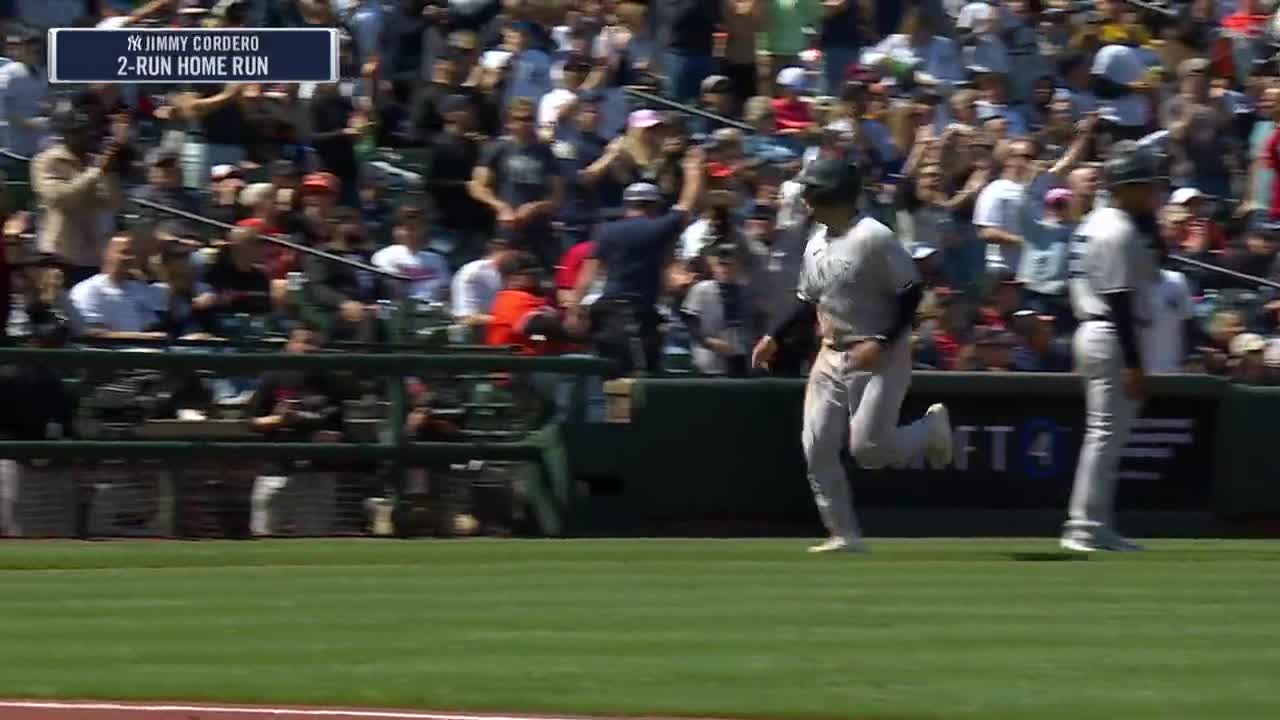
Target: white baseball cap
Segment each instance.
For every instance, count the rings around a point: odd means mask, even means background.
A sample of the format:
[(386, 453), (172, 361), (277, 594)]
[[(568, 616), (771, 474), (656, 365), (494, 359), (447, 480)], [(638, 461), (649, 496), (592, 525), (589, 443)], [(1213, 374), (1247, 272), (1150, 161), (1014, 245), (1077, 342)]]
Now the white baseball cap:
[(794, 90), (803, 90), (807, 80), (805, 72), (803, 68), (793, 66), (784, 68), (778, 73), (776, 81), (779, 86), (785, 87)]
[(1203, 193), (1197, 189), (1192, 187), (1184, 187), (1178, 189), (1173, 192), (1170, 198), (1170, 203), (1177, 205), (1184, 205), (1193, 200), (1205, 197)]

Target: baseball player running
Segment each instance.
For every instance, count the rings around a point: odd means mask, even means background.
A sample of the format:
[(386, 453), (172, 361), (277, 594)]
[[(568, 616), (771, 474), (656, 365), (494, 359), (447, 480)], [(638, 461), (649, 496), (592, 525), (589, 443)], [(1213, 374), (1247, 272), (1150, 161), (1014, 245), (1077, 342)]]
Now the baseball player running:
[(817, 160), (797, 178), (816, 226), (804, 253), (796, 308), (755, 346), (752, 365), (767, 368), (778, 350), (777, 340), (798, 324), (811, 324), (815, 316), (822, 335), (822, 348), (811, 370), (805, 396), (802, 444), (808, 468), (808, 480), (830, 539), (809, 549), (813, 553), (865, 551), (840, 455), (847, 448), (862, 468), (875, 469), (915, 458), (923, 451), (930, 464), (938, 468), (952, 461), (952, 432), (947, 409), (939, 403), (930, 407), (925, 417), (906, 426), (896, 425), (911, 376), (911, 324), (923, 291), (909, 253), (886, 226), (857, 212), (862, 180), (857, 166), (846, 159), (826, 157)]
[(1068, 277), (1070, 298), (1077, 318), (1082, 321), (1072, 341), (1078, 370), (1086, 377), (1086, 427), (1060, 546), (1076, 552), (1141, 550), (1137, 544), (1119, 535), (1114, 528), (1113, 508), (1119, 459), (1147, 391), (1139, 347), (1139, 327), (1148, 322), (1151, 287), (1158, 277), (1155, 243), (1159, 242), (1155, 214), (1160, 204), (1161, 162), (1156, 152), (1128, 140), (1115, 144), (1103, 170), (1113, 205), (1095, 210), (1086, 217), (1071, 242)]

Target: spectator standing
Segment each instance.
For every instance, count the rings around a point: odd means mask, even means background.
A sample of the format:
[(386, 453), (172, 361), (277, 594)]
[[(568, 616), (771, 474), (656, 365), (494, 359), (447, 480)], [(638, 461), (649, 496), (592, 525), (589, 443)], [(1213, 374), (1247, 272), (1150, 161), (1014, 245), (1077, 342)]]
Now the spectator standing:
[(722, 9), (723, 27), (726, 35), (724, 51), (724, 71), (731, 82), (731, 89), (735, 111), (749, 98), (757, 95), (757, 38), (763, 29), (766, 15), (765, 4), (768, 0), (722, 0), (724, 4)]
[(683, 302), (683, 315), (693, 340), (693, 363), (701, 374), (746, 377), (749, 353), (756, 339), (756, 334), (748, 290), (740, 281), (739, 250), (734, 244), (723, 243), (712, 249), (710, 261), (712, 277), (697, 283), (690, 289)]
[(564, 183), (558, 162), (549, 145), (539, 140), (534, 125), (534, 110), (532, 101), (521, 98), (512, 103), (508, 110), (508, 138), (497, 140), (486, 149), (476, 169), (469, 187), (472, 198), (491, 208), (495, 215), (500, 229), (517, 248), (531, 250), (550, 267), (563, 249), (557, 247), (551, 228), (551, 221), (564, 199)]
[(449, 286), (449, 273), (447, 263), (442, 256), (427, 249), (427, 230), (422, 210), (410, 205), (402, 205), (399, 209), (399, 219), (392, 232), (393, 244), (380, 250), (372, 256), (371, 263), (382, 270), (410, 277), (406, 289), (394, 291), (394, 296), (406, 295), (415, 300), (425, 302), (442, 301)]
[(187, 130), (182, 146), (182, 162), (184, 185), (194, 189), (205, 189), (213, 166), (224, 164), (238, 165), (248, 158), (247, 149), (254, 141), (252, 126), (245, 114), (243, 92), (249, 86), (238, 84), (228, 84), (218, 91), (182, 92), (173, 97), (172, 119)]
[(475, 257), (483, 237), (491, 233), (492, 223), (486, 209), (468, 194), (467, 186), (473, 175), (480, 156), (480, 147), (474, 128), (474, 104), (469, 96), (458, 94), (447, 97), (440, 105), (444, 120), (444, 129), (432, 137), (427, 147), (428, 153), (425, 172), (427, 190), (431, 197), (433, 207), (450, 209), (438, 219), (438, 228), (447, 243), (451, 243), (460, 257)]
[(861, 17), (862, 5), (858, 0), (821, 0), (821, 17), (817, 46), (821, 49), (826, 90), (828, 94), (836, 95), (844, 85), (847, 71), (858, 61), (860, 48), (871, 35), (868, 18)]
[(977, 198), (973, 216), (973, 224), (978, 227), (978, 236), (987, 243), (987, 266), (989, 271), (1018, 269), (1031, 217), (1027, 194), (1033, 171), (1032, 163), (1036, 156), (1031, 142), (1019, 140), (1010, 144), (1004, 159), (1003, 174), (984, 188)]
[(715, 0), (662, 0), (661, 23), (666, 32), (663, 68), (666, 78), (666, 95), (676, 101), (688, 103), (697, 98), (702, 80), (713, 73), (713, 36), (721, 20), (721, 4)]
[(1103, 47), (1095, 54), (1090, 71), (1092, 87), (1097, 98), (1100, 115), (1107, 122), (1103, 132), (1112, 140), (1137, 140), (1146, 133), (1151, 114), (1151, 105), (1148, 95), (1154, 90), (1147, 77), (1148, 71), (1143, 59), (1134, 47), (1117, 44), (1110, 44)]
[(1280, 87), (1268, 86), (1261, 93), (1258, 109), (1258, 121), (1253, 125), (1249, 138), (1249, 180), (1246, 201), (1254, 207), (1270, 210), (1272, 207), (1275, 172), (1267, 157), (1268, 141), (1277, 129), (1276, 119), (1280, 110)]
[(48, 78), (41, 62), (41, 43), (38, 35), (30, 34), (9, 38), (8, 45), (13, 61), (0, 68), (0, 102), (4, 112), (7, 128), (5, 147), (15, 153), (27, 156), (35, 156), (48, 131), (49, 121), (45, 107), (48, 96)]
[(521, 99), (534, 102), (552, 90), (550, 75), (551, 65), (550, 55), (537, 44), (537, 35), (541, 30), (536, 24), (526, 21), (513, 23), (504, 33), (504, 42), (503, 49), (512, 53), (509, 63), (509, 76), (504, 104), (509, 114), (515, 101)]
[(565, 199), (559, 210), (558, 217), (563, 226), (564, 237), (560, 244), (566, 249), (586, 239), (599, 217), (603, 207), (620, 207), (620, 187), (615, 179), (622, 164), (622, 140), (607, 141), (599, 132), (600, 117), (599, 94), (593, 91), (583, 94), (573, 111), (572, 123), (563, 128), (558, 139), (551, 146), (560, 165), (560, 172), (566, 187)]
[(117, 235), (110, 240), (102, 257), (102, 272), (76, 284), (70, 291), (70, 301), (85, 325), (85, 332), (88, 336), (139, 339), (157, 339), (167, 337), (165, 333), (156, 331), (159, 321), (155, 292), (137, 277), (137, 262), (132, 239), (126, 235)]
[[(656, 308), (662, 285), (664, 266), (681, 232), (690, 221), (690, 213), (701, 201), (704, 179), (704, 156), (701, 150), (693, 150), (683, 160), (684, 183), (679, 201), (668, 213), (661, 214), (661, 195), (656, 186), (646, 183), (630, 185), (624, 193), (624, 219), (603, 225), (597, 232), (593, 257), (585, 264), (574, 296), (566, 305), (573, 324), (584, 325), (581, 305), (589, 283), (603, 265), (607, 273), (607, 280), (601, 297), (592, 304), (590, 323), (593, 340), (600, 355), (617, 360), (623, 376), (637, 372), (656, 373), (661, 346)], [(631, 346), (632, 339), (639, 340), (641, 357), (636, 357)]]
[(1171, 373), (1182, 372), (1186, 368), (1189, 325), (1195, 318), (1194, 307), (1188, 282), (1185, 274), (1162, 268), (1159, 279), (1151, 286), (1152, 297), (1148, 305), (1151, 312), (1148, 326), (1144, 328), (1142, 357), (1148, 373)]
[(317, 153), (324, 168), (340, 180), (339, 193), (342, 204), (352, 208), (359, 205), (358, 189), (359, 185), (355, 148), (356, 142), (363, 132), (368, 117), (362, 112), (357, 112), (349, 99), (341, 94), (337, 83), (322, 83), (317, 86), (316, 93), (311, 102), (311, 143)]
[(97, 274), (99, 261), (108, 237), (102, 236), (98, 220), (101, 213), (118, 209), (120, 200), (119, 165), (129, 137), (128, 119), (120, 118), (113, 122), (111, 136), (100, 154), (93, 155), (97, 138), (93, 135), (92, 120), (87, 114), (65, 102), (55, 113), (55, 128), (63, 140), (36, 156), (31, 165), (32, 190), (43, 212), (39, 242), (40, 251), (57, 257), (69, 286)]
[(1170, 138), (1169, 149), (1172, 157), (1171, 178), (1175, 185), (1194, 187), (1211, 195), (1225, 197), (1231, 194), (1236, 145), (1233, 139), (1235, 127), (1233, 114), (1225, 104), (1224, 91), (1220, 88), (1210, 88), (1208, 60), (1192, 57), (1178, 67), (1180, 86), (1179, 93), (1166, 101), (1161, 110), (1161, 125), (1169, 130)]
[(1044, 199), (1044, 216), (1033, 221), (1026, 236), (1026, 243), (1016, 275), (1025, 287), (1024, 305), (1039, 314), (1054, 317), (1062, 331), (1066, 332), (1071, 326), (1072, 314), (1066, 288), (1069, 242), (1076, 226), (1065, 218), (1072, 198), (1071, 191), (1065, 188), (1055, 188), (1047, 192)]
[[(135, 199), (177, 209), (187, 213), (199, 214), (202, 208), (200, 201), (194, 194), (182, 186), (179, 154), (173, 149), (158, 147), (153, 149), (144, 157), (147, 168), (146, 184), (132, 193)], [(148, 236), (153, 233), (155, 224), (167, 217), (167, 213), (143, 205), (140, 209), (141, 223), (138, 232), (143, 236)], [(143, 237), (144, 242), (150, 238)]]

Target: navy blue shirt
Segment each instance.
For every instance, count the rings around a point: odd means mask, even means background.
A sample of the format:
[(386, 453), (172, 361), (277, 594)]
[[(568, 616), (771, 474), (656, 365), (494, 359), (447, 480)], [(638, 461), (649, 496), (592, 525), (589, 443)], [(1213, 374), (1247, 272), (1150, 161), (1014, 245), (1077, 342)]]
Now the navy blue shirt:
[(670, 250), (687, 224), (687, 216), (683, 211), (674, 210), (656, 218), (643, 217), (628, 218), (604, 224), (597, 232), (593, 257), (605, 263), (607, 278), (602, 297), (610, 299), (628, 299), (646, 306), (655, 305), (658, 299), (664, 262)]
[(608, 145), (608, 141), (598, 135), (574, 131), (566, 131), (552, 143), (552, 150), (560, 164), (561, 173), (565, 180), (565, 200), (560, 209), (560, 218), (567, 226), (578, 227), (592, 224), (598, 215), (604, 186), (611, 182), (607, 175), (592, 185), (585, 185), (579, 182), (577, 176), (602, 157)]
[(822, 19), (820, 27), (820, 41), (819, 46), (831, 46), (843, 48), (857, 48), (862, 46), (859, 24), (858, 11), (856, 0), (848, 0), (845, 8), (835, 14)]
[(713, 37), (716, 27), (720, 21), (720, 3), (713, 0), (664, 0), (661, 20), (667, 34), (667, 49), (688, 56), (711, 55), (713, 48)]

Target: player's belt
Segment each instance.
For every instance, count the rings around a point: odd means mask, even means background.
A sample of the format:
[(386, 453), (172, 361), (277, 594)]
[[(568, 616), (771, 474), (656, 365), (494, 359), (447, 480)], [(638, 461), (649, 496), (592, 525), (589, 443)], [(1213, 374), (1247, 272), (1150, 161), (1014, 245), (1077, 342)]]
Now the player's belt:
[[(1113, 319), (1107, 316), (1099, 315), (1090, 315), (1085, 318), (1085, 322), (1101, 322), (1114, 323)], [(1141, 319), (1135, 319), (1135, 324), (1139, 327), (1147, 327), (1150, 323), (1149, 321)]]

